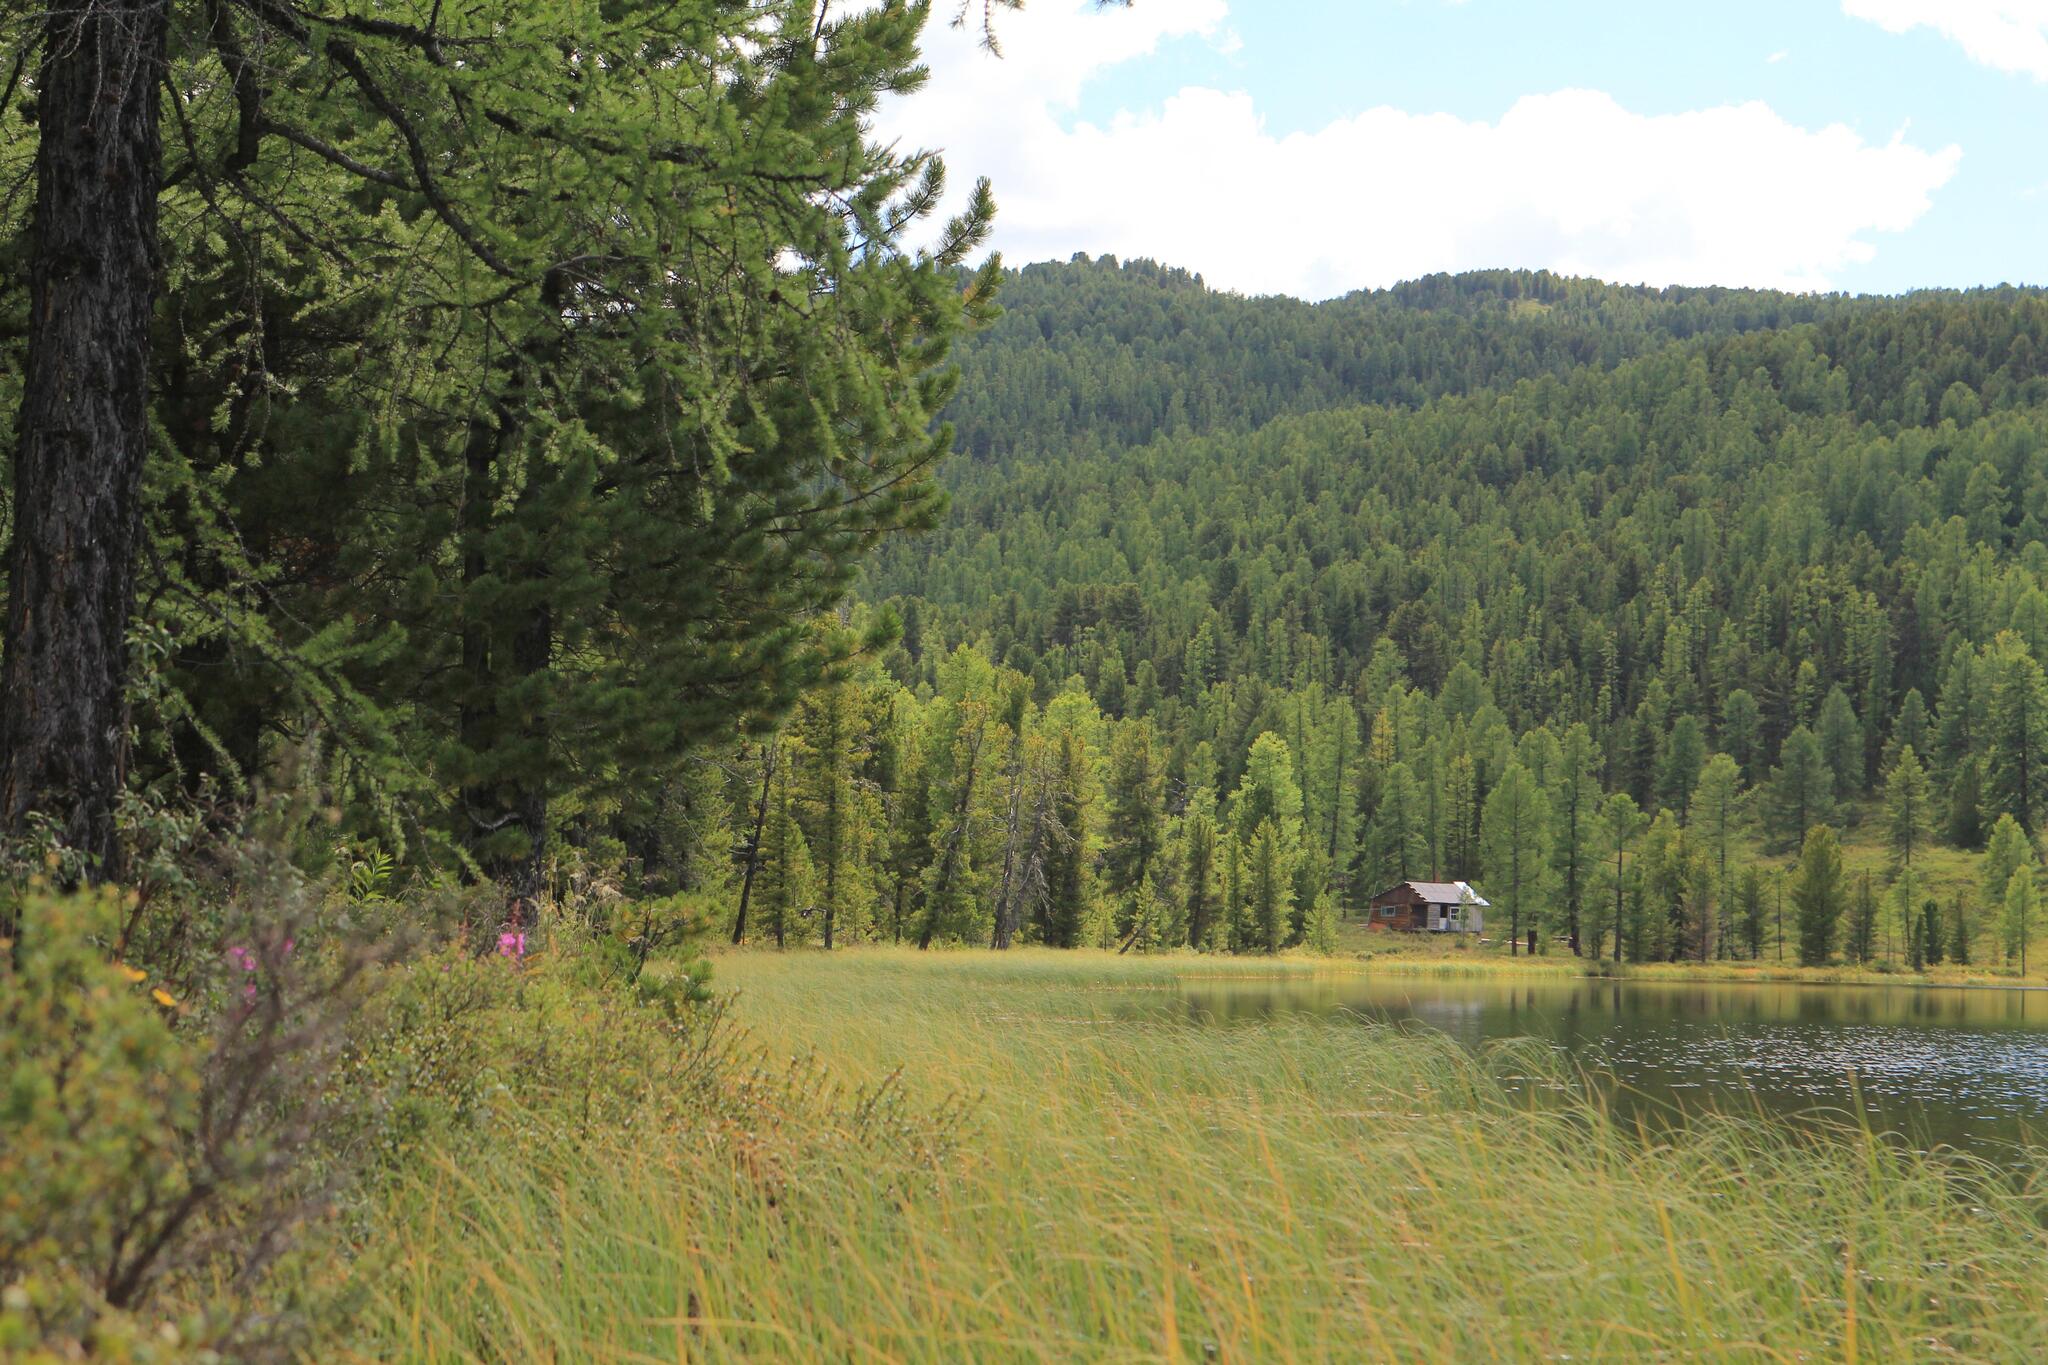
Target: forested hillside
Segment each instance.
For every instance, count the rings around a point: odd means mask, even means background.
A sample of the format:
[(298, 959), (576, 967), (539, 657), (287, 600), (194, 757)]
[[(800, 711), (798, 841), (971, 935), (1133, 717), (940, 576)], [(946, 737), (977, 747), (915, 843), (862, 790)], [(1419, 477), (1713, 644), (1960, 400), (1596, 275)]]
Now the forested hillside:
[[(865, 589), (902, 613), (903, 642), (859, 689), (878, 726), (821, 739), (813, 703), (793, 731), (787, 822), (819, 863), (815, 757), (841, 746), (871, 770), (870, 925), (891, 936), (1276, 946), (1322, 934), (1349, 903), (1404, 874), (1482, 879), (1501, 928), (1541, 923), (1544, 939), (1639, 957), (1759, 952), (1765, 887), (1750, 856), (1854, 826), (1892, 851), (1866, 905), (1837, 867), (1806, 899), (1829, 933), (1810, 955), (1870, 957), (1879, 943), (2018, 954), (2027, 933), (2005, 908), (2013, 859), (2048, 814), (2048, 549), (2048, 298), (2017, 291), (1880, 300), (1808, 299), (1733, 291), (1641, 291), (1525, 274), (1442, 279), (1320, 306), (1213, 294), (1179, 271), (1080, 261), (1011, 276), (1006, 317), (967, 353), (950, 511), (937, 532), (884, 546)], [(1981, 847), (2005, 817), (2014, 824), (1979, 893), (1926, 910), (1928, 849)]]
[(1524, 271), (1442, 275), (1315, 304), (1281, 296), (1250, 298), (1208, 290), (1198, 275), (1146, 261), (1077, 258), (1066, 264), (1033, 264), (1005, 276), (1003, 322), (962, 346), (965, 384), (950, 410), (963, 452), (981, 456), (1078, 444), (1097, 447), (1140, 443), (1183, 430), (1251, 430), (1278, 415), (1366, 402), (1410, 408), (1435, 397), (1620, 362), (1682, 339), (1776, 328), (1889, 308), (1891, 302), (1718, 288), (1647, 289)]
[[(1603, 683), (1632, 705), (1663, 648), (1668, 605), (1688, 599), (1742, 623), (1762, 601), (1772, 638), (1741, 628), (1751, 652), (1735, 675), (1711, 669), (1723, 631), (1701, 619), (1699, 684), (1761, 686), (1797, 626), (1777, 604), (1814, 570), (1839, 569), (1905, 626), (1898, 682), (1932, 692), (1952, 621), (1910, 619), (1940, 606), (1877, 571), (1939, 564), (1942, 546), (1987, 549), (2000, 559), (2039, 539), (2048, 464), (2033, 457), (2048, 301), (2028, 297), (1912, 302), (1827, 323), (1669, 347), (1608, 372), (1591, 367), (1408, 410), (1360, 404), (1280, 418), (1251, 433), (1171, 433), (1113, 452), (1059, 440), (1060, 414), (1031, 432), (1035, 455), (1003, 463), (957, 459), (947, 473), (954, 501), (943, 530), (888, 545), (869, 578), (873, 594), (919, 600), (919, 617), (954, 641), (987, 634), (999, 657), (1050, 678), (1095, 673), (1083, 655), (1117, 650), (1130, 670), (1149, 660), (1164, 690), (1181, 691), (1189, 649), (1215, 650), (1204, 680), (1288, 682), (1301, 664), (1355, 677), (1383, 636), (1400, 649), (1410, 681), (1434, 692), (1458, 656), (1497, 678), (1497, 645), (1546, 682), (1561, 666), (1586, 707)], [(1517, 725), (1552, 717), (1564, 699), (1536, 700), (1518, 680), (1503, 699)], [(1822, 676), (1857, 687), (1831, 628)]]

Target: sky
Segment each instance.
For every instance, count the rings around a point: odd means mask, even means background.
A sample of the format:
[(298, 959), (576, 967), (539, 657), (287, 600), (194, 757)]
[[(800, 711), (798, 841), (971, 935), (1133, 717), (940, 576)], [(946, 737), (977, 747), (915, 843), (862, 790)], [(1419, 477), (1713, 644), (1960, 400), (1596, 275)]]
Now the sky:
[(1919, 287), (2048, 281), (2048, 0), (1226, 0), (1138, 0), (1128, 9), (1098, 10), (1091, 0), (1030, 0), (1022, 12), (996, 14), (1000, 59), (946, 24), (956, 0), (934, 0), (925, 88), (882, 109), (877, 131), (907, 147), (941, 150), (955, 199), (980, 175), (992, 179), (1000, 212), (994, 243), (1011, 265), (1087, 253), (1150, 258), (1198, 271), (1216, 288), (1319, 299), (1438, 271), (1539, 267), (1626, 283), (1729, 285), (1889, 294)]

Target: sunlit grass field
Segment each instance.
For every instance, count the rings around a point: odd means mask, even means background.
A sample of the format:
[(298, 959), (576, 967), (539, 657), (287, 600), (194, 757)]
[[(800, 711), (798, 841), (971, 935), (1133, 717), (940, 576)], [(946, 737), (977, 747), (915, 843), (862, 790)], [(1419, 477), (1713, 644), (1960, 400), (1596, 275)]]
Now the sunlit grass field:
[(1850, 1130), (1825, 1138), (1734, 1116), (1653, 1137), (1618, 1123), (1536, 1050), (1510, 1048), (1474, 1058), (1440, 1037), (1294, 1018), (1211, 1029), (1138, 1007), (1190, 974), (1316, 973), (1317, 963), (871, 950), (722, 956), (716, 967), (748, 1031), (759, 1116), (539, 1132), (519, 1161), (474, 1168), (452, 1159), (425, 1166), (393, 1193), (367, 1272), (355, 1358), (446, 1360), (1847, 1360), (2048, 1358), (2048, 1196), (2040, 1177), (1907, 1152)]

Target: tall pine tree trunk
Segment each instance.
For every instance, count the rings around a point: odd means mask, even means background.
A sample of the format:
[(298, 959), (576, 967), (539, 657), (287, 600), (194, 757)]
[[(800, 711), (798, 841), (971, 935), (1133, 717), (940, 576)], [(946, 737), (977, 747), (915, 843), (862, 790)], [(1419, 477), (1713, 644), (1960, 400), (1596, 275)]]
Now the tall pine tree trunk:
[(1010, 790), (1006, 823), (1004, 861), (996, 899), (991, 948), (1004, 951), (1011, 947), (1019, 923), (1013, 894), (1021, 827), (1021, 801), (1024, 775), (1021, 757), (1022, 737), (1014, 731), (1011, 739)]
[[(1510, 941), (1511, 957), (1518, 954), (1520, 945), (1521, 875), (1520, 863), (1521, 853), (1518, 829), (1517, 834), (1518, 840), (1511, 861), (1511, 919), (1513, 927)], [(1533, 929), (1529, 952), (1534, 953)]]
[[(462, 583), (461, 672), (464, 688), (457, 719), (459, 740), (474, 764), (482, 766), (494, 741), (497, 711), (492, 683), (493, 643), (491, 623), (478, 606), (477, 589), (489, 571), (486, 543), (497, 493), (496, 464), (509, 439), (510, 421), (501, 408), (494, 421), (477, 420), (466, 441), (463, 490), (459, 514), (462, 549)], [(478, 865), (488, 870), (488, 856), (483, 850), (506, 821), (496, 781), (481, 775), (462, 790), (468, 847), (477, 855)]]
[(917, 943), (919, 951), (928, 950), (935, 938), (958, 877), (972, 814), (979, 760), (984, 736), (978, 728), (967, 749), (965, 773), (952, 814), (953, 826), (949, 832), (939, 860), (933, 885), (927, 896), (926, 912)]
[(826, 795), (821, 822), (824, 870), (823, 946), (828, 952), (834, 948), (839, 899), (842, 892), (840, 872), (845, 853), (847, 812), (843, 802), (849, 741), (843, 709), (844, 695), (838, 690), (846, 684), (836, 684), (825, 700), (829, 724), (825, 734), (824, 753), (819, 755)]
[[(761, 852), (768, 812), (770, 795), (777, 764), (779, 738), (764, 747), (762, 761), (762, 779), (752, 832), (746, 846), (740, 893), (731, 939), (732, 944), (738, 947), (744, 940), (754, 878), (761, 865)], [(899, 922), (900, 918), (900, 895), (899, 891)]]
[(1583, 802), (1583, 785), (1574, 777), (1574, 791), (1568, 831), (1570, 853), (1567, 859), (1565, 899), (1569, 918), (1569, 947), (1574, 956), (1581, 956), (1581, 919), (1583, 895), (1580, 886), (1580, 869), (1581, 849), (1579, 827), (1580, 806)]
[[(546, 755), (551, 739), (550, 717), (545, 709), (531, 706), (519, 725), (520, 748), (533, 757), (532, 766), (508, 784), (507, 807), (525, 837), (522, 849), (489, 868), (495, 880), (506, 886), (519, 910), (519, 921), (529, 925), (534, 921), (542, 889), (549, 802)], [(520, 685), (551, 667), (554, 638), (554, 613), (545, 602), (530, 607), (511, 645), (513, 676)]]
[(1783, 904), (1783, 890), (1781, 885), (1776, 888), (1775, 910), (1776, 914), (1777, 946), (1777, 953), (1778, 961), (1782, 964), (1784, 959)]
[[(464, 594), (461, 645), (465, 693), (459, 716), (461, 740), (483, 775), (462, 793), (468, 810), (470, 842), (483, 875), (505, 889), (511, 920), (524, 927), (535, 922), (542, 885), (548, 810), (549, 715), (527, 698), (524, 715), (508, 714), (510, 699), (551, 666), (555, 624), (552, 608), (544, 594), (495, 618), (479, 601), (479, 585), (496, 572), (522, 587), (546, 581), (543, 562), (492, 563), (491, 537), (498, 528), (498, 502), (505, 485), (504, 463), (513, 446), (533, 369), (544, 369), (558, 358), (560, 336), (544, 325), (517, 352), (501, 358), (503, 390), (492, 404), (490, 420), (478, 417), (466, 444), (460, 526)], [(567, 289), (559, 273), (550, 271), (540, 285), (543, 307), (559, 310)], [(530, 482), (509, 517), (536, 519)], [(500, 834), (509, 828), (521, 836), (517, 845)]]
[(1614, 960), (1618, 965), (1623, 960), (1622, 947), (1624, 900), (1624, 859), (1625, 843), (1617, 840), (1615, 884), (1615, 902), (1613, 918), (1614, 944)]
[(9, 596), (0, 679), (0, 820), (19, 831), (32, 811), (49, 816), (67, 845), (100, 860), (92, 875), (106, 879), (121, 872), (114, 811), (126, 774), (125, 647), (140, 532), (140, 492), (146, 452), (150, 320), (159, 277), (158, 202), (162, 173), (157, 100), (165, 62), (166, 0), (73, 0), (46, 12), (37, 89), (38, 144), (27, 353), (13, 481), (14, 531), (8, 554)]

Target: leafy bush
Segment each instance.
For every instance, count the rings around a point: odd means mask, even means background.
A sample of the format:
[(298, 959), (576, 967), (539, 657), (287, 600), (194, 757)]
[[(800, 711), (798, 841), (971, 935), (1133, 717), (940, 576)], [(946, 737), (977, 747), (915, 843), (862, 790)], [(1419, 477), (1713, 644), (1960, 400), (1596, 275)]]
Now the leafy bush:
[(502, 924), (502, 893), (437, 881), (398, 887), (396, 864), (374, 850), (313, 858), (326, 880), (306, 876), (307, 843), (272, 831), (253, 839), (229, 838), (178, 861), (181, 876), (132, 891), (58, 892), (26, 872), (76, 873), (25, 848), (0, 871), (0, 1020), (0, 1358), (179, 1360), (298, 1354), (314, 1331), (341, 1332), (369, 1274), (355, 1252), (389, 1210), (387, 1192), (416, 1175), (425, 1156), (487, 1166), (513, 1164), (594, 1124), (646, 1130), (753, 1131), (773, 1087), (741, 1065), (723, 1005), (706, 1005), (709, 968), (698, 952), (707, 906), (688, 895), (643, 902), (596, 894), (523, 926)]
[[(140, 1298), (136, 1262), (163, 1233), (163, 1210), (175, 1209), (196, 1193), (179, 1148), (201, 1115), (201, 1043), (174, 1028), (179, 1001), (139, 970), (109, 959), (100, 947), (119, 929), (123, 901), (107, 893), (72, 896), (32, 892), (19, 906), (19, 935), (0, 958), (0, 1286), (0, 1346), (12, 1352), (33, 1343), (69, 1343), (119, 1355), (153, 1335), (131, 1312)], [(181, 1339), (212, 1335), (204, 1322), (172, 1324)]]
[(13, 899), (17, 930), (0, 963), (0, 1343), (8, 1351), (158, 1359), (216, 1350), (246, 1354), (282, 1345), (289, 1323), (259, 1306), (255, 1291), (338, 1174), (315, 1139), (344, 1096), (322, 1082), (341, 1039), (339, 1028), (363, 963), (359, 955), (311, 945), (340, 941), (324, 920), (324, 900), (278, 860), (258, 853), (238, 868), (238, 892), (200, 910), (158, 911), (140, 933), (140, 896), (103, 890), (65, 894), (32, 885)]
[(684, 897), (641, 903), (618, 902), (599, 913), (550, 911), (531, 930), (501, 929), (486, 953), (470, 947), (467, 937), (377, 967), (348, 1026), (344, 1056), (333, 1083), (350, 1096), (328, 1143), (380, 1183), (399, 1174), (426, 1147), (486, 1158), (524, 1141), (522, 1133), (567, 1118), (586, 1124), (601, 1115), (621, 1121), (644, 1110), (670, 1116), (712, 1109), (730, 1048), (723, 1007), (708, 1003), (709, 966), (696, 952), (703, 909)]

